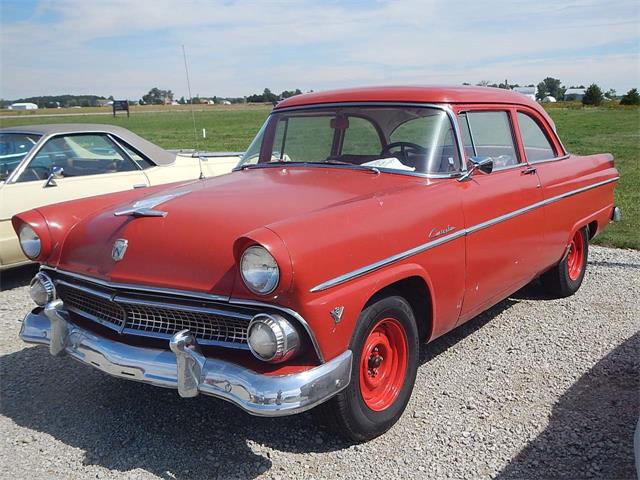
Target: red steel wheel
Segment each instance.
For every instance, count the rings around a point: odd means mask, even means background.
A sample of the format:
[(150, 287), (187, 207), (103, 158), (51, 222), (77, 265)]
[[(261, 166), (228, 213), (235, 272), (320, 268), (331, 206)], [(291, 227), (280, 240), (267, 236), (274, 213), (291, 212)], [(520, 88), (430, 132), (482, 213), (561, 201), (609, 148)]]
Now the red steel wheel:
[(383, 411), (393, 404), (403, 386), (407, 370), (408, 358), (408, 345), (407, 336), (401, 322), (394, 318), (384, 318), (375, 325), (366, 339), (363, 346), (360, 365), (360, 392), (367, 407), (374, 411)]
[(577, 231), (573, 237), (569, 247), (569, 251), (567, 259), (568, 273), (569, 277), (572, 281), (576, 281), (581, 276), (584, 261), (585, 251), (585, 243), (584, 236), (581, 231)]

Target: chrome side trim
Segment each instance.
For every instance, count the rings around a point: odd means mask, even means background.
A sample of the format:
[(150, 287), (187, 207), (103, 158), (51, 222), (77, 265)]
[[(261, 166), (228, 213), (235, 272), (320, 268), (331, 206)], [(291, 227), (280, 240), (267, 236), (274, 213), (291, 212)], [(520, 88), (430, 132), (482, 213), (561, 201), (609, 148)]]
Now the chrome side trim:
[(459, 231), (453, 234), (443, 236), (434, 241), (429, 242), (363, 267), (331, 279), (311, 288), (310, 292), (315, 292), (322, 291), (364, 275), (406, 258), (420, 253), (463, 236), (469, 235), (481, 230), (557, 201), (604, 185), (618, 181), (620, 177), (615, 177), (558, 195), (522, 208), (494, 218)]
[(418, 254), (442, 244), (463, 236), (465, 235), (465, 231), (461, 230), (452, 234), (443, 236), (437, 239), (384, 259), (356, 270), (334, 278), (318, 285), (312, 288), (309, 292), (314, 292), (321, 291), (364, 275), (411, 256)]
[(21, 339), (27, 343), (48, 345), (51, 353), (55, 355), (66, 355), (78, 361), (115, 377), (142, 382), (162, 387), (176, 389), (182, 397), (192, 397), (201, 393), (229, 401), (252, 415), (265, 416), (281, 416), (295, 414), (309, 409), (327, 400), (349, 385), (352, 366), (352, 353), (349, 349), (326, 363), (298, 373), (283, 375), (264, 375), (232, 362), (203, 356), (196, 340), (188, 330), (176, 333), (169, 342), (170, 350), (136, 347), (98, 336), (67, 321), (66, 315), (61, 301), (53, 301), (43, 309), (36, 309), (24, 318), (20, 332)]

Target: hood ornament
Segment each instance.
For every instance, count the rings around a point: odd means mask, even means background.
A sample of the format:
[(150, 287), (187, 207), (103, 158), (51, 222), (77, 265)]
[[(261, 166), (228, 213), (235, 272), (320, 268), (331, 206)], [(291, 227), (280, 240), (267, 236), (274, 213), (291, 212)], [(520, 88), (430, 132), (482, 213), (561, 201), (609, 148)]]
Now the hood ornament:
[(128, 245), (128, 240), (124, 239), (117, 239), (114, 243), (111, 254), (113, 260), (117, 262), (122, 260), (126, 252)]
[(146, 198), (135, 202), (129, 206), (114, 212), (114, 216), (152, 217), (165, 217), (167, 212), (159, 210), (153, 210), (156, 206), (191, 192), (189, 190), (185, 191), (169, 194)]

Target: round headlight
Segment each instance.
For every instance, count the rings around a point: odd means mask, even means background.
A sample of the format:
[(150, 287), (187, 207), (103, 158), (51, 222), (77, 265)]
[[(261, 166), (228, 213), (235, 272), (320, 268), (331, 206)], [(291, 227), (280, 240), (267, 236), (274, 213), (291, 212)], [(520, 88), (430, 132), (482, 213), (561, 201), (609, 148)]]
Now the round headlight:
[(41, 242), (40, 238), (30, 225), (25, 224), (20, 228), (19, 235), (19, 239), (21, 247), (26, 256), (31, 259), (36, 259), (40, 255), (41, 251)]
[(256, 358), (260, 360), (275, 363), (282, 362), (290, 358), (297, 352), (300, 345), (300, 339), (296, 329), (282, 316), (275, 314), (257, 314), (251, 321), (248, 328), (247, 335), (249, 348)]
[(274, 291), (277, 286), (279, 279), (279, 268), (276, 261), (273, 257), (264, 247), (258, 246), (251, 246), (244, 251), (240, 261), (240, 269), (243, 280), (247, 287), (253, 292), (261, 295), (265, 295)]
[(30, 284), (30, 295), (33, 301), (39, 306), (43, 306), (54, 300), (56, 296), (55, 287), (52, 280), (48, 276), (41, 272), (39, 272), (32, 280)]

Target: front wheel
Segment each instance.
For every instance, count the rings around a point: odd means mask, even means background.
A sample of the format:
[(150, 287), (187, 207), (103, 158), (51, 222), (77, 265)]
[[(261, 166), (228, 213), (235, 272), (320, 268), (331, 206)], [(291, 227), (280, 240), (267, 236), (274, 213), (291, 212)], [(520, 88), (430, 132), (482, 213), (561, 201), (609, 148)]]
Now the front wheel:
[(574, 234), (564, 259), (546, 273), (541, 276), (541, 282), (543, 287), (552, 295), (560, 298), (569, 296), (574, 294), (580, 287), (586, 272), (589, 245), (588, 244), (588, 236), (586, 227), (579, 230)]
[(418, 345), (418, 332), (412, 309), (404, 298), (397, 296), (391, 296), (382, 299), (365, 308), (361, 314), (350, 345), (353, 355), (353, 364), (349, 386), (329, 401), (314, 410), (316, 419), (323, 425), (351, 441), (361, 442), (377, 437), (388, 430), (401, 416), (410, 398), (414, 386), (417, 369)]

